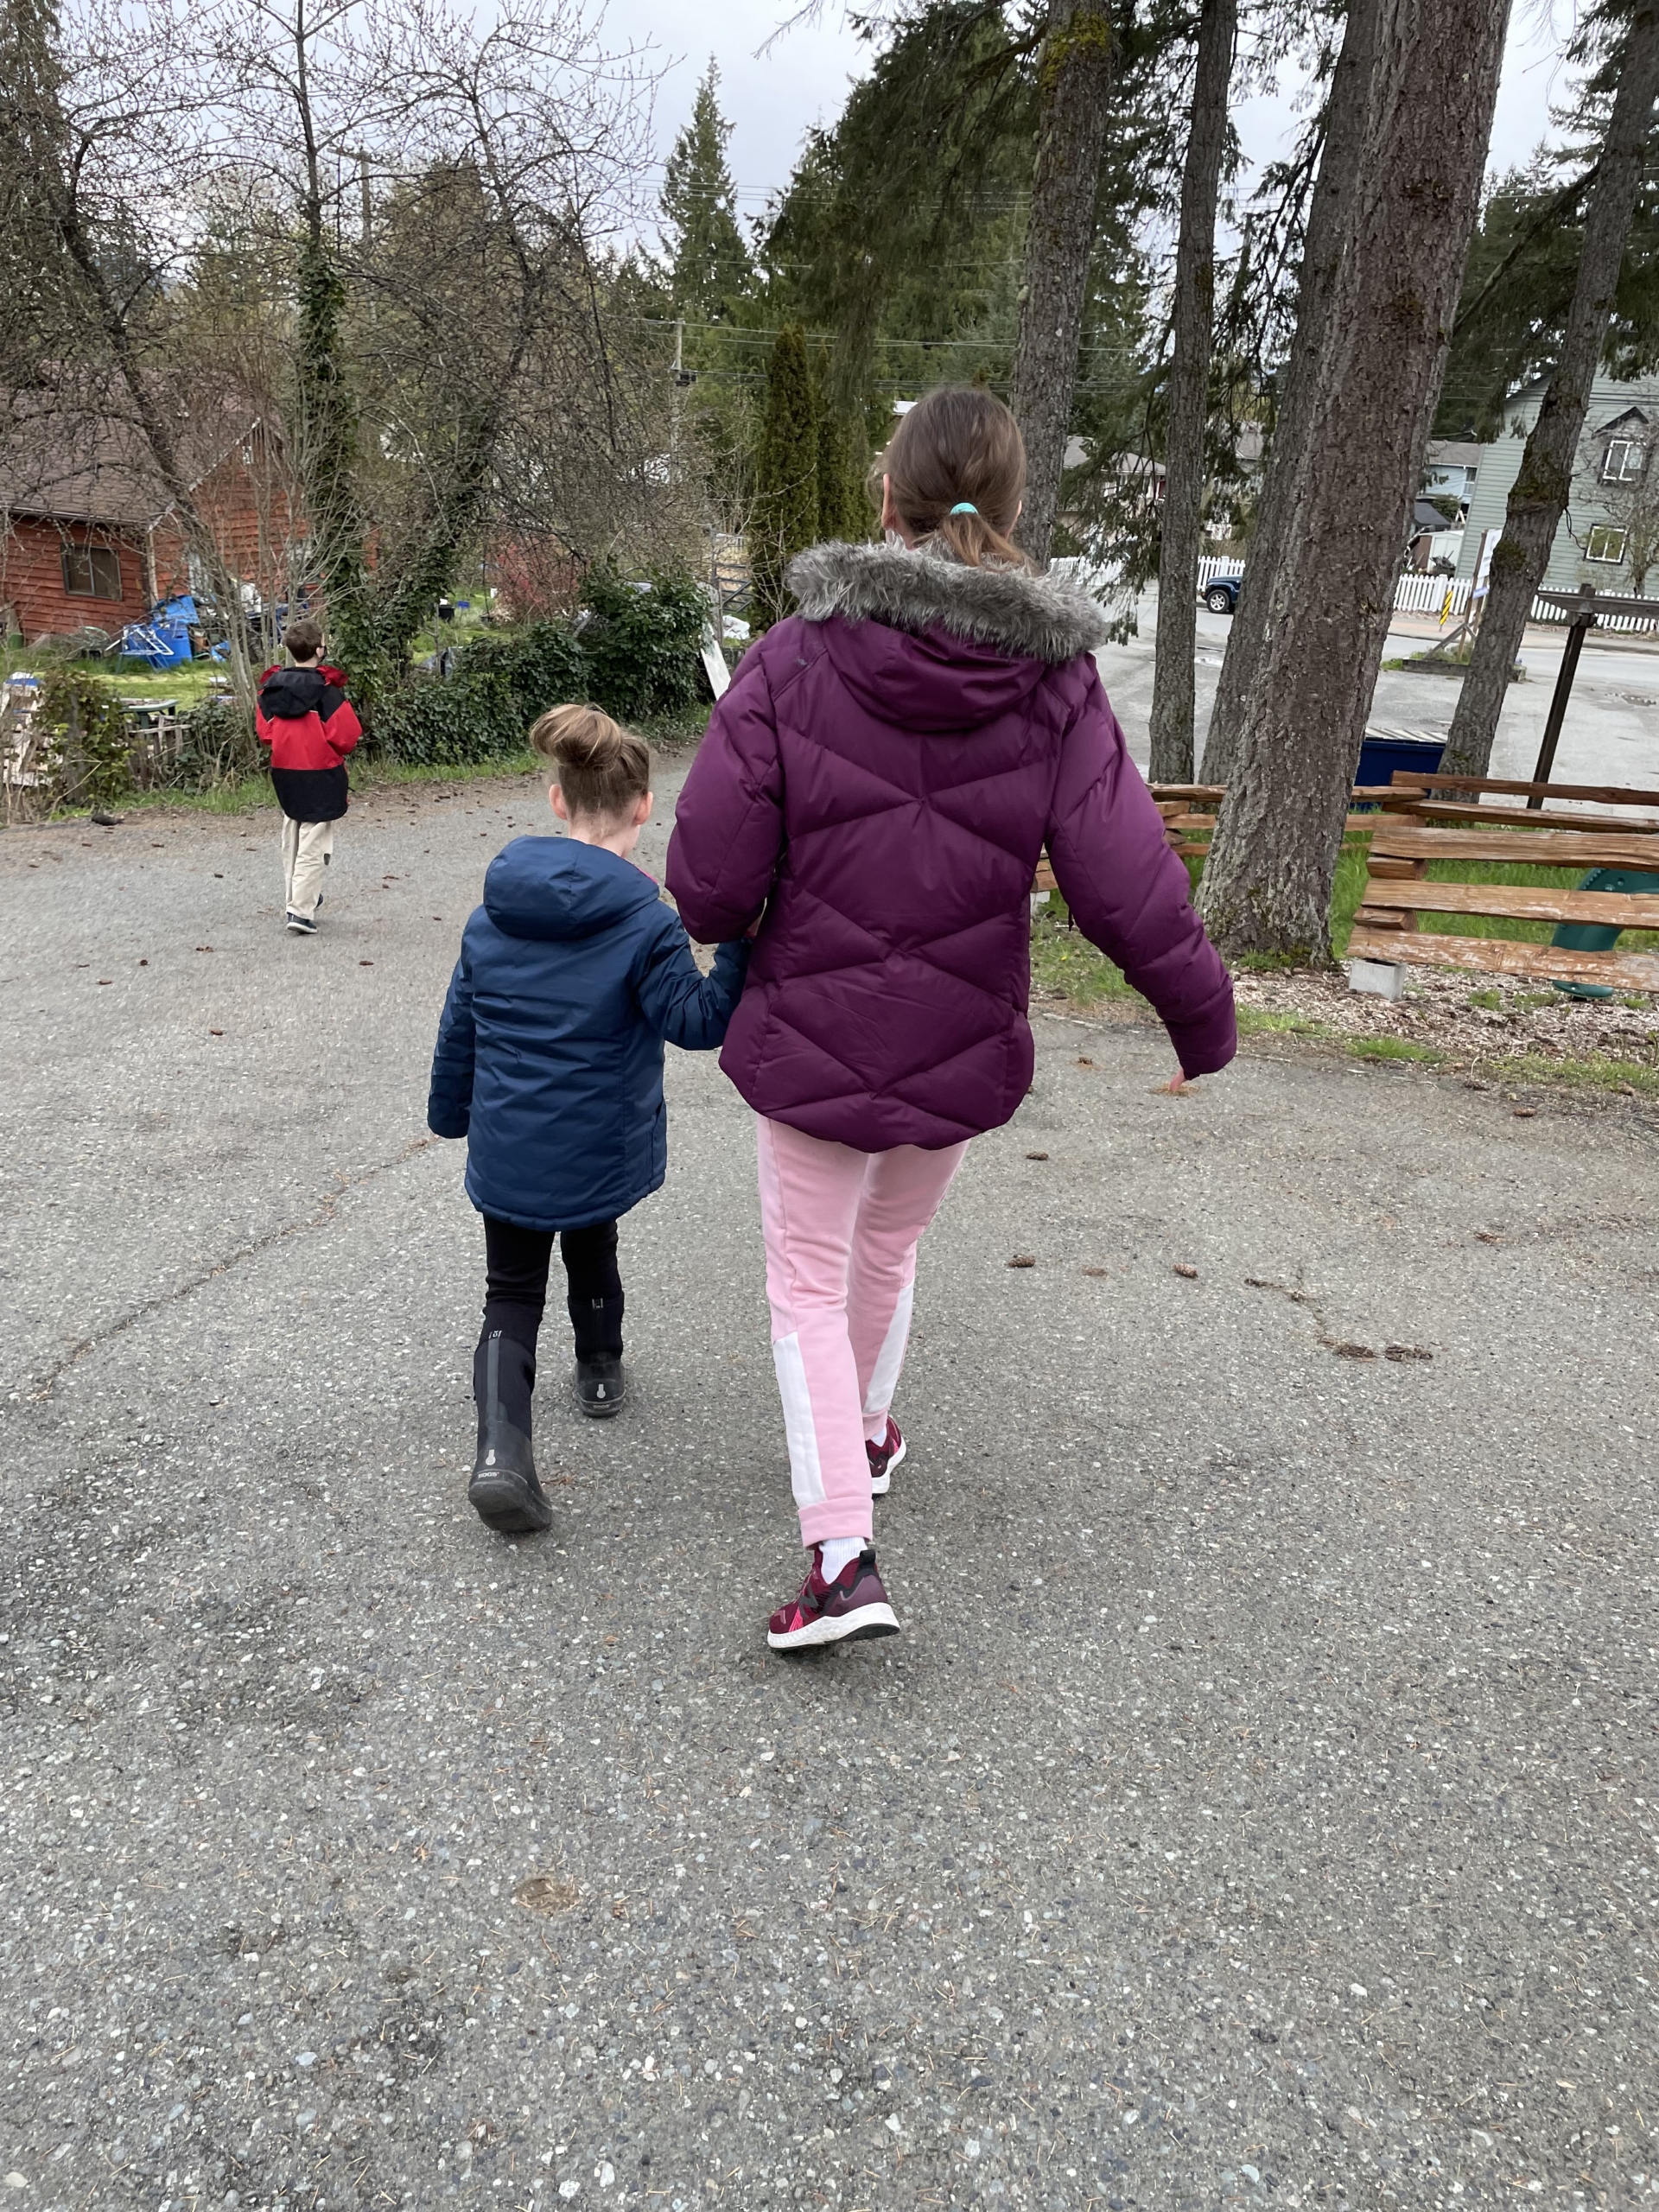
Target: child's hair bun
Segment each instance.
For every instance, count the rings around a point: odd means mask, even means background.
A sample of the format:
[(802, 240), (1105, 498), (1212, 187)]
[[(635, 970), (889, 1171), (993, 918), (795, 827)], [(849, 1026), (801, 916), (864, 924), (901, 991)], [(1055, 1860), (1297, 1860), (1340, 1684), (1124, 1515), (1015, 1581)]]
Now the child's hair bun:
[(630, 813), (652, 785), (652, 757), (646, 741), (595, 708), (569, 703), (551, 709), (537, 718), (530, 733), (531, 747), (554, 764), (568, 808), (573, 816), (611, 818)]

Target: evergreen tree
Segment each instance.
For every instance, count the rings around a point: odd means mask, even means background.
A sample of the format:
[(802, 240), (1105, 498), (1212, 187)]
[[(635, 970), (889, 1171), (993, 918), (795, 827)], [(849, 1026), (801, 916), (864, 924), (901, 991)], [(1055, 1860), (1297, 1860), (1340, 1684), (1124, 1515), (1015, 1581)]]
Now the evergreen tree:
[(69, 159), (60, 101), (62, 75), (57, 52), (57, 12), (52, 0), (3, 0), (0, 9), (0, 374), (8, 386), (27, 385), (39, 374), (43, 357), (73, 352), (73, 278), (66, 267), (56, 221), (55, 186)]
[(803, 334), (798, 325), (786, 326), (773, 345), (768, 371), (766, 397), (755, 459), (755, 496), (747, 537), (756, 628), (766, 627), (790, 611), (785, 574), (793, 555), (818, 540), (820, 512), (818, 417), (814, 387)]
[(819, 384), (817, 456), (817, 538), (821, 541), (863, 542), (870, 537), (874, 518), (868, 491), (869, 442), (863, 410), (837, 397), (827, 369)]
[(668, 280), (676, 314), (709, 322), (730, 321), (737, 304), (753, 287), (753, 267), (736, 222), (734, 187), (724, 150), (732, 127), (722, 119), (717, 103), (718, 68), (713, 58), (696, 94), (691, 119), (681, 132), (667, 161), (661, 206), (665, 238), (671, 248)]

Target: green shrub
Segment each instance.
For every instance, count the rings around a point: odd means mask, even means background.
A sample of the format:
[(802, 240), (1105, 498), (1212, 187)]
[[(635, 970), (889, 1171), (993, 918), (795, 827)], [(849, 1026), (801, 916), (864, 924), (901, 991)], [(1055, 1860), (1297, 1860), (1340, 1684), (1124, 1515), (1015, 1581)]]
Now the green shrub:
[(120, 798), (131, 785), (130, 741), (124, 711), (112, 687), (73, 661), (43, 667), (37, 718), (48, 737), (48, 768), (54, 806), (99, 804)]
[(257, 741), (251, 715), (228, 695), (212, 695), (189, 713), (181, 765), (181, 780), (202, 789), (216, 789), (260, 773), (269, 763), (269, 751)]
[(416, 674), (375, 713), (372, 738), (376, 752), (415, 765), (477, 762), (519, 752), (539, 714), (561, 702), (590, 702), (626, 721), (675, 713), (696, 699), (701, 674), (699, 650), (709, 620), (709, 603), (701, 586), (689, 579), (661, 576), (637, 584), (602, 568), (591, 572), (584, 594), (588, 613), (577, 626), (549, 618), (512, 630), (480, 632), (456, 650), (448, 679)]
[(456, 666), (463, 682), (482, 676), (498, 677), (505, 682), (524, 733), (543, 712), (557, 704), (586, 702), (589, 696), (590, 674), (582, 647), (569, 625), (543, 619), (517, 631), (501, 632), (480, 632), (457, 652)]
[(374, 719), (375, 747), (399, 760), (416, 764), (467, 764), (513, 753), (521, 748), (523, 728), (509, 678), (500, 671), (443, 679), (424, 675), (415, 677), (381, 706)]
[(709, 603), (701, 586), (689, 578), (658, 575), (645, 585), (625, 580), (610, 569), (598, 568), (589, 573), (582, 596), (590, 615), (577, 634), (588, 673), (587, 699), (624, 721), (673, 713), (690, 705), (697, 696), (701, 671), (698, 650), (709, 619)]

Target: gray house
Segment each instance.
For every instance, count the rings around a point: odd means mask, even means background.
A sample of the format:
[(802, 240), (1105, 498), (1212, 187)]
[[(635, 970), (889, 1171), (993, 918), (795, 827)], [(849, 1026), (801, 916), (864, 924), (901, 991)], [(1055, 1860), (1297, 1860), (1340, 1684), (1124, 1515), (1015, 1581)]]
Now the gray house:
[[(1567, 508), (1553, 545), (1544, 584), (1549, 588), (1573, 590), (1586, 582), (1601, 590), (1628, 592), (1633, 588), (1630, 553), (1643, 554), (1636, 541), (1652, 538), (1654, 524), (1645, 510), (1659, 502), (1659, 375), (1618, 382), (1603, 372), (1593, 383)], [(1502, 529), (1509, 492), (1518, 475), (1525, 440), (1541, 410), (1546, 386), (1541, 382), (1517, 391), (1506, 404), (1504, 433), (1482, 449), (1456, 574), (1462, 579), (1473, 576), (1485, 531)], [(1651, 482), (1655, 499), (1646, 499), (1643, 488)]]

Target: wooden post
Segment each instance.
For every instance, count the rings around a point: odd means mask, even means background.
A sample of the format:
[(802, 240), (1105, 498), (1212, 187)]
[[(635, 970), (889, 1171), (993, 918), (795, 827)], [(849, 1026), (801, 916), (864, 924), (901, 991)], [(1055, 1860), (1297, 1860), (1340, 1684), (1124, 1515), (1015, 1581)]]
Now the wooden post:
[[(1536, 784), (1548, 783), (1587, 628), (1597, 622), (1594, 586), (1585, 584), (1580, 589), (1580, 609), (1573, 614), (1533, 779)], [(1526, 803), (1529, 810), (1541, 810), (1545, 803), (1542, 792), (1529, 795)]]

